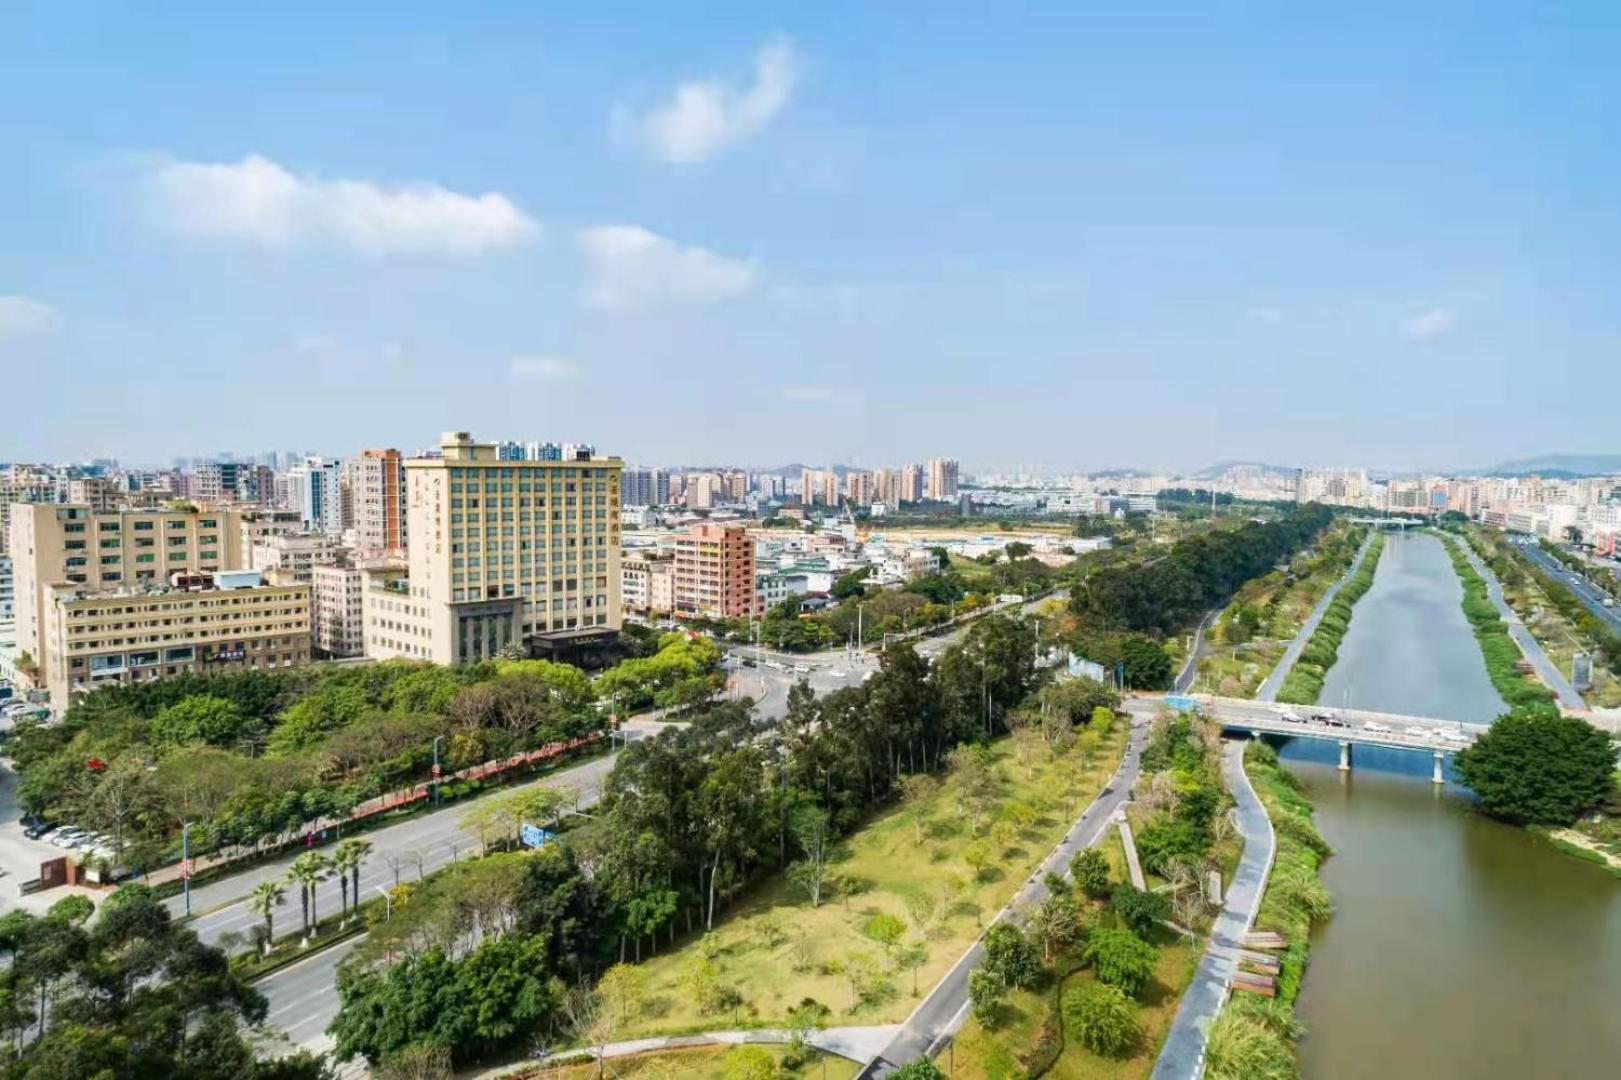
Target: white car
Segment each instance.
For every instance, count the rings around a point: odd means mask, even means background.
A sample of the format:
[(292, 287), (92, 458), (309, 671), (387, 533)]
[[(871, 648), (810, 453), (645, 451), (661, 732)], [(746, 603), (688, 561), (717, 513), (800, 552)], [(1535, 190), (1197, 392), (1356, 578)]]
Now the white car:
[(838, 679), (843, 679), (850, 673), (843, 669), (834, 669), (829, 672), (831, 677)]
[(1406, 727), (1406, 733), (1413, 736), (1428, 737), (1433, 734), (1432, 729), (1415, 725)]
[(80, 839), (86, 835), (84, 830), (70, 826), (58, 830), (49, 838), (49, 842), (58, 847), (67, 848), (75, 847)]
[(1392, 733), (1392, 729), (1388, 726), (1378, 722), (1366, 722), (1363, 726), (1366, 731), (1382, 734), (1387, 734)]

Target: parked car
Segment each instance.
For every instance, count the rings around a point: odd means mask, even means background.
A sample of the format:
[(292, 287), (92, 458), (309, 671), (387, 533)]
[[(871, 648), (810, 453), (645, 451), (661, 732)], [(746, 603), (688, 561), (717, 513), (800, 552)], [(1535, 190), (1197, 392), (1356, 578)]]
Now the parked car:
[(49, 841), (56, 846), (64, 848), (73, 848), (85, 834), (84, 830), (71, 826), (58, 830), (55, 835)]
[(28, 825), (24, 830), (24, 834), (28, 839), (39, 840), (54, 832), (57, 828), (57, 824), (41, 821)]

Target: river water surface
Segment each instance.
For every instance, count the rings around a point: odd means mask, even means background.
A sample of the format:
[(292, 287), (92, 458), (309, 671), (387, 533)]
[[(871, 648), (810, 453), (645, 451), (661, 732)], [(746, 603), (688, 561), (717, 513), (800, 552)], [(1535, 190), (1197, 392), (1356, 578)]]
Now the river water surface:
[[(1442, 1077), (1504, 1079), (1621, 1076), (1621, 879), (1558, 852), (1530, 834), (1489, 821), (1469, 809), (1467, 793), (1431, 784), (1429, 755), (1359, 748), (1352, 773), (1338, 772), (1334, 744), (1299, 739), (1281, 752), (1307, 786), (1321, 830), (1336, 851), (1322, 872), (1335, 901), (1335, 916), (1316, 933), (1298, 1009), (1309, 1031), (1299, 1050), (1307, 1079)], [(1324, 703), (1483, 722), (1503, 711), (1459, 606), (1461, 590), (1441, 542), (1427, 534), (1389, 537), (1372, 589), (1361, 599), (1321, 698)]]

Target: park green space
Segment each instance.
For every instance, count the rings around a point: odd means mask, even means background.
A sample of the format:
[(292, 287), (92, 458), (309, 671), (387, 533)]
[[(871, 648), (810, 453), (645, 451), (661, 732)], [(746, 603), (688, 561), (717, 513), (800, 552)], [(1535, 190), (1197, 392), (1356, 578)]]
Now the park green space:
[[(997, 794), (989, 816), (1005, 823), (1021, 814), (1015, 807), (1033, 808), (1038, 816), (1004, 834), (1002, 823), (989, 828), (1000, 844), (972, 836), (957, 778), (947, 778), (919, 812), (907, 806), (881, 813), (847, 839), (834, 868), (841, 885), (815, 908), (776, 873), (745, 896), (706, 941), (692, 941), (673, 952), (644, 960), (650, 1006), (625, 1036), (776, 1025), (804, 998), (813, 998), (833, 1011), (828, 1025), (898, 1023), (958, 959), (1057, 842), (1117, 766), (1126, 734), (1119, 723), (1086, 763), (1074, 755), (1056, 758), (1035, 747), (1023, 763), (1011, 738), (991, 743), (990, 756)], [(920, 932), (926, 957), (914, 972), (894, 969), (866, 928), (885, 914)], [(735, 1006), (723, 1013), (702, 1014), (687, 987), (704, 949), (711, 952), (715, 978), (734, 993)], [(878, 971), (866, 993), (852, 993), (851, 965), (869, 965)], [(921, 928), (907, 897), (924, 897), (934, 910)]]
[[(766, 1061), (772, 1062), (779, 1074), (792, 1074), (795, 1070), (785, 1068), (783, 1062), (790, 1052), (786, 1046), (750, 1044), (746, 1047), (710, 1046), (649, 1053), (611, 1059), (608, 1064), (611, 1076), (644, 1080), (735, 1080), (739, 1077), (753, 1077), (765, 1072), (759, 1067)], [(599, 1069), (593, 1061), (502, 1073), (511, 1080), (595, 1080)], [(797, 1072), (811, 1080), (848, 1080), (856, 1075), (861, 1066), (835, 1055), (823, 1054), (798, 1067)], [(760, 1072), (747, 1071), (752, 1067)]]

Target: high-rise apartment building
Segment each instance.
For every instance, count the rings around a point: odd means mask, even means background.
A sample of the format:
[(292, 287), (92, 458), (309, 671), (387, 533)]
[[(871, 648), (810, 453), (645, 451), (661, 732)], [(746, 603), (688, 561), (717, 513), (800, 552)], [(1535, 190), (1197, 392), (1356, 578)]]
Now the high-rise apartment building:
[(299, 511), (304, 529), (341, 532), (343, 527), (343, 503), (341, 487), (341, 462), (335, 459), (308, 457), (292, 466), (287, 473), (287, 507)]
[(669, 479), (661, 470), (645, 468), (625, 469), (622, 480), (622, 505), (626, 507), (669, 505)]
[(717, 477), (710, 473), (694, 473), (687, 475), (684, 493), (684, 502), (687, 507), (693, 509), (712, 509), (721, 499), (721, 485)]
[(721, 479), (722, 483), (724, 501), (728, 503), (739, 504), (746, 502), (748, 491), (748, 476), (746, 472), (734, 470), (724, 473)]
[(447, 664), (489, 659), (512, 647), (617, 631), (621, 623), (619, 510), (621, 461), (615, 457), (554, 460), (501, 460), (494, 444), (475, 442), (467, 432), (452, 432), (442, 438), (439, 457), (407, 459), (408, 573), (369, 574), (365, 607), (368, 656), (415, 656)]
[(673, 580), (673, 608), (677, 615), (719, 619), (750, 617), (757, 614), (754, 543), (743, 526), (701, 522), (675, 538)]
[(406, 549), (407, 525), (403, 457), (397, 449), (376, 449), (364, 451), (349, 463), (350, 485), (357, 552), (365, 556), (403, 556)]
[(356, 657), (364, 654), (363, 597), (364, 572), (351, 562), (343, 561), (314, 566), (311, 570), (310, 591), (311, 625), (313, 644), (318, 653), (333, 657)]
[(875, 473), (864, 471), (851, 471), (846, 476), (845, 495), (852, 505), (860, 507), (870, 506), (875, 500)]
[(9, 627), (14, 621), (15, 616), (14, 605), (14, 577), (11, 558), (5, 555), (0, 555), (0, 626)]
[(959, 464), (956, 459), (946, 458), (935, 458), (928, 461), (928, 480), (925, 494), (928, 499), (939, 501), (956, 501), (959, 491)]
[(902, 467), (900, 471), (900, 479), (899, 502), (914, 502), (921, 501), (924, 497), (924, 481), (927, 473), (921, 465), (909, 464)]
[(103, 477), (87, 476), (72, 478), (68, 483), (68, 491), (67, 502), (86, 505), (96, 510), (110, 510), (117, 506), (124, 494), (112, 479)]

